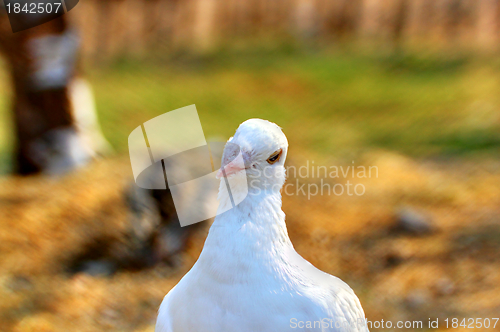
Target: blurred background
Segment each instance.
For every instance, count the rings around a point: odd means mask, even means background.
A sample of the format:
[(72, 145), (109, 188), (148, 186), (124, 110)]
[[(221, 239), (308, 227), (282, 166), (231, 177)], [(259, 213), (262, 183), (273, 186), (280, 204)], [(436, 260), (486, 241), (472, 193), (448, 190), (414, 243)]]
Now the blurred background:
[[(495, 318), (500, 311), (500, 0), (109, 0), (82, 0), (70, 13), (43, 25), (13, 34), (5, 14), (0, 12), (0, 331), (153, 331), (160, 300), (194, 264), (203, 245), (209, 222), (179, 229), (168, 191), (144, 191), (134, 186), (127, 146), (128, 134), (143, 122), (171, 110), (196, 103), (206, 138), (229, 139), (240, 123), (250, 118), (262, 118), (280, 124), (290, 143), (287, 165), (299, 167), (305, 165), (377, 167), (377, 176), (361, 177), (349, 174), (335, 178), (289, 176), (289, 183), (316, 184), (322, 182), (363, 184), (364, 195), (303, 195), (291, 189), (283, 198), (289, 234), (298, 252), (317, 267), (344, 280), (357, 292), (369, 321), (422, 321), (426, 331), (429, 319), (439, 319), (438, 330), (446, 330), (445, 318)], [(492, 326), (475, 330), (500, 330)]]

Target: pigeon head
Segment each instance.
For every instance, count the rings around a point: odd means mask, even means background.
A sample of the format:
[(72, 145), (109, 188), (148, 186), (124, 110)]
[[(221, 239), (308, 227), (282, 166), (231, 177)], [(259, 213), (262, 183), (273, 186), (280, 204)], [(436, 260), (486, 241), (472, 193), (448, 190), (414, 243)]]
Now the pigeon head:
[(284, 165), (288, 148), (288, 142), (286, 137), (279, 126), (266, 120), (256, 119), (251, 119), (242, 123), (238, 128), (234, 136), (230, 138), (225, 147), (222, 159), (221, 169), (219, 170), (218, 177), (247, 176), (248, 184), (250, 189), (267, 190), (280, 190), (285, 180), (285, 170)]

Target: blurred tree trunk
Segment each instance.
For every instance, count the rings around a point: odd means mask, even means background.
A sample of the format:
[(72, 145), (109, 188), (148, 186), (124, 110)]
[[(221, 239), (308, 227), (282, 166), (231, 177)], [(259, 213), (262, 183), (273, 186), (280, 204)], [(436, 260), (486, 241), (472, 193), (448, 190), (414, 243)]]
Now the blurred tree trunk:
[(82, 80), (76, 80), (78, 56), (80, 43), (77, 31), (68, 24), (67, 14), (39, 26), (15, 33), (11, 31), (7, 16), (3, 14), (0, 18), (0, 49), (6, 59), (13, 86), (13, 96), (12, 111), (15, 127), (14, 172), (25, 175), (43, 171), (52, 174), (63, 173), (88, 162), (95, 152), (91, 142), (95, 138), (94, 143), (106, 145), (105, 141), (99, 131), (94, 113), (92, 95), (88, 85)]

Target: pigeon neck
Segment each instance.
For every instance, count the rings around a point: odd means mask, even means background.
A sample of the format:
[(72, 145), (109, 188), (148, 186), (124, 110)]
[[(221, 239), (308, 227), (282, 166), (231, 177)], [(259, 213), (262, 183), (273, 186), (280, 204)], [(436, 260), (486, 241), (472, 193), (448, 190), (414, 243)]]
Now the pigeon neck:
[(212, 280), (217, 284), (243, 283), (247, 284), (260, 283), (267, 276), (274, 280), (273, 272), (281, 266), (289, 264), (288, 254), (295, 251), (288, 235), (285, 223), (285, 216), (281, 208), (281, 194), (277, 193), (268, 193), (256, 196), (250, 194), (237, 206), (217, 216), (210, 230), (202, 252), (195, 266), (195, 271), (202, 271), (203, 278)]
[(210, 231), (209, 237), (218, 238), (220, 235), (220, 240), (229, 245), (232, 241), (235, 245), (247, 245), (251, 247), (255, 245), (261, 248), (268, 248), (277, 245), (292, 245), (288, 235), (285, 222), (285, 215), (281, 208), (282, 202), (280, 192), (262, 192), (257, 195), (253, 194), (249, 194), (243, 201), (231, 209), (217, 216)]

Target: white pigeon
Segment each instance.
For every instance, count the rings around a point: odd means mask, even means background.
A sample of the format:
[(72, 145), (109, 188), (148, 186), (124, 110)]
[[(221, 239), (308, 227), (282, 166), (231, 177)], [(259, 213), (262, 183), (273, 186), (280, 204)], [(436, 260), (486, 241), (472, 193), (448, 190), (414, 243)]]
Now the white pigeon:
[[(201, 253), (195, 265), (165, 297), (160, 307), (156, 325), (156, 332), (256, 332), (317, 331), (368, 332), (363, 310), (357, 297), (349, 286), (341, 280), (316, 268), (296, 252), (288, 236), (282, 205), (280, 190), (285, 181), (285, 163), (288, 147), (287, 138), (276, 124), (260, 119), (250, 119), (241, 124), (234, 135), (226, 145), (219, 174), (231, 180), (231, 195), (238, 196), (247, 195), (240, 203), (215, 218)], [(219, 194), (220, 208), (234, 202), (225, 189), (227, 180), (222, 178)], [(238, 165), (232, 160), (240, 151), (245, 165)], [(247, 185), (237, 186), (237, 178), (247, 180)]]

